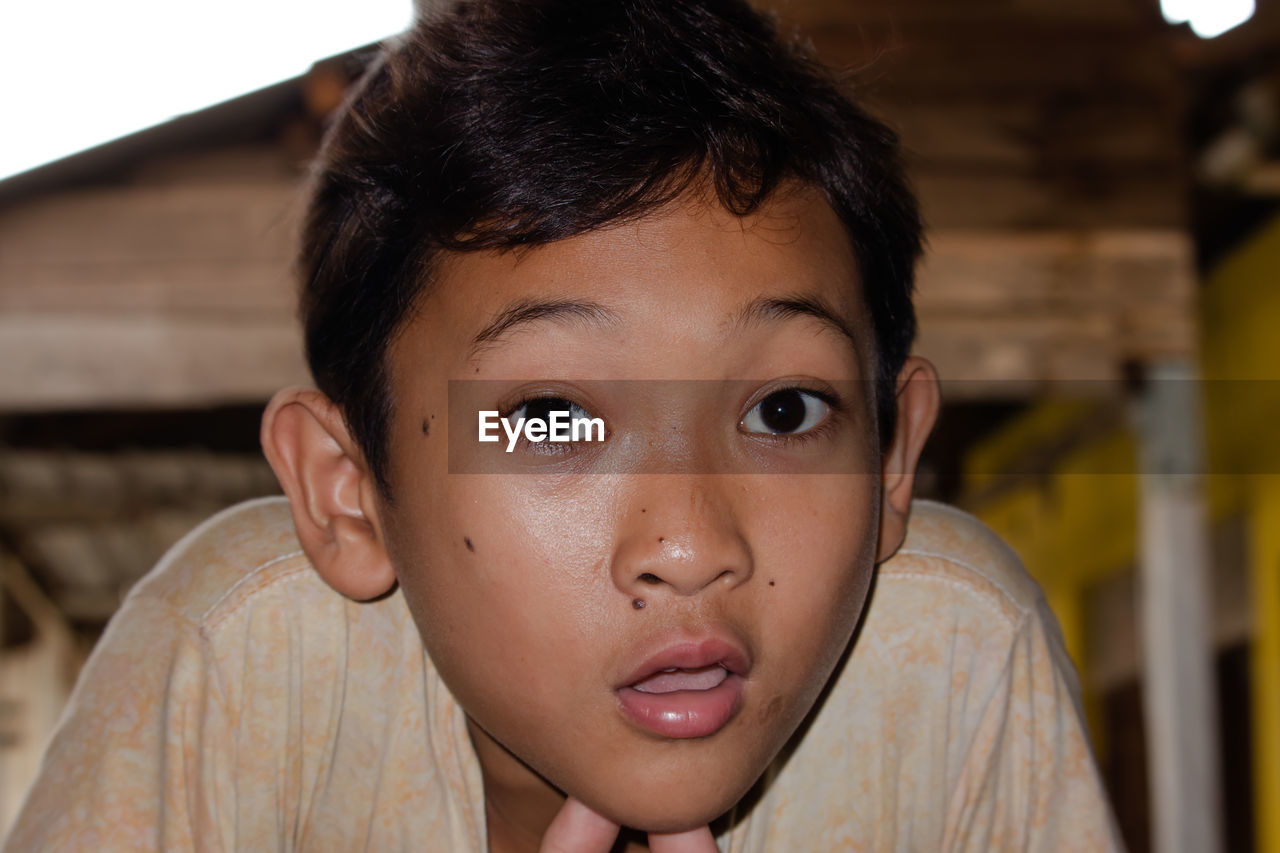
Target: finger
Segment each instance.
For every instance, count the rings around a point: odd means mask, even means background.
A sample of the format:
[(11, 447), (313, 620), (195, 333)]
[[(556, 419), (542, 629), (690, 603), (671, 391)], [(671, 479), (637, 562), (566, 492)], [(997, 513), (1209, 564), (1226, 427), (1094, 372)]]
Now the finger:
[(612, 847), (620, 827), (570, 796), (553, 820), (543, 837), (540, 847), (540, 853), (608, 853)]
[(651, 853), (718, 853), (718, 849), (709, 826), (703, 826), (696, 829), (674, 834), (662, 834), (650, 833), (648, 837)]

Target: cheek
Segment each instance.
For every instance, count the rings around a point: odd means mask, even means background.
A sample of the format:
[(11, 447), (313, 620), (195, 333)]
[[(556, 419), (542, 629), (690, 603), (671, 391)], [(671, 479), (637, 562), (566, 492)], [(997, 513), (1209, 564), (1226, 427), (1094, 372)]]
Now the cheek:
[(428, 652), (461, 700), (491, 701), (489, 685), (518, 686), (537, 693), (555, 680), (531, 663), (552, 661), (569, 668), (592, 649), (583, 639), (610, 629), (612, 597), (606, 569), (608, 537), (600, 535), (611, 517), (612, 496), (606, 478), (595, 477), (573, 489), (547, 490), (544, 481), (531, 476), (457, 475), (450, 477), (418, 518), (399, 517), (388, 537), (393, 543), (393, 562)]
[(776, 510), (761, 517), (757, 523), (757, 561), (764, 573), (763, 590), (767, 592), (767, 631), (762, 644), (766, 655), (789, 657), (796, 678), (804, 677), (804, 684), (793, 684), (791, 688), (814, 693), (825, 681), (846, 646), (864, 607), (874, 567), (878, 521), (878, 480), (865, 475), (841, 476), (829, 475), (798, 483), (787, 499), (776, 501)]

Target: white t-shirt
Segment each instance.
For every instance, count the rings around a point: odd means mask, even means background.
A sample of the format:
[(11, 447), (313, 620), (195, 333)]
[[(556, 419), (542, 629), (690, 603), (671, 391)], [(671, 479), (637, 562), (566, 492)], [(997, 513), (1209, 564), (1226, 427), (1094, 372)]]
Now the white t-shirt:
[[(355, 851), (484, 851), (486, 846), (482, 781), (462, 713), (429, 660), (401, 594), (362, 604), (341, 597), (320, 579), (297, 544), (286, 501), (277, 497), (243, 504), (215, 516), (183, 540), (131, 593), (88, 662), (5, 849), (9, 851)], [(975, 519), (947, 506), (917, 501), (904, 546), (879, 568), (865, 623), (819, 710), (792, 749), (769, 766), (758, 798), (740, 805), (719, 841), (721, 851), (966, 850), (1106, 851), (1121, 846), (1082, 723), (1078, 683), (1045, 600), (1010, 550)]]

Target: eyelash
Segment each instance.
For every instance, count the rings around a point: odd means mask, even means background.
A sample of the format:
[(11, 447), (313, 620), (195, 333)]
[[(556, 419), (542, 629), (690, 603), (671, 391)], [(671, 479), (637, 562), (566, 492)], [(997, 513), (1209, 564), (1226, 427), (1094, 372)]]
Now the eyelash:
[(547, 401), (567, 403), (572, 408), (576, 408), (589, 413), (586, 407), (567, 397), (552, 393), (536, 393), (523, 397), (499, 412), (502, 418), (509, 418), (518, 410), (531, 404)]

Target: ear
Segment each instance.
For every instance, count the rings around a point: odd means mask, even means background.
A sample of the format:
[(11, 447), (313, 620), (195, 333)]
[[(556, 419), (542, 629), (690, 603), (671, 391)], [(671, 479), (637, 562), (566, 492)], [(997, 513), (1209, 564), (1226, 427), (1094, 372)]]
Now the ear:
[(331, 587), (354, 600), (369, 600), (390, 591), (395, 580), (378, 517), (376, 486), (338, 408), (320, 391), (292, 387), (276, 393), (263, 414), (260, 437), (263, 450), (289, 501), (298, 538), (313, 566)]
[(931, 363), (917, 355), (907, 359), (899, 373), (896, 388), (896, 419), (893, 439), (881, 459), (881, 510), (877, 562), (886, 559), (900, 547), (905, 536), (911, 501), (916, 468), (921, 452), (936, 420), (940, 404), (940, 394), (937, 374)]

